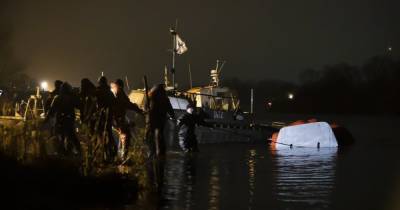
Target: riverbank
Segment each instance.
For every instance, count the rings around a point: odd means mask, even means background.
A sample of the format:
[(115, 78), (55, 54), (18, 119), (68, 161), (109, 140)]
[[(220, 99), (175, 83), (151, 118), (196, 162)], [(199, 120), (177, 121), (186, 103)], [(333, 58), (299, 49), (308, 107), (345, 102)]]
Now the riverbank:
[(55, 209), (73, 209), (78, 206), (88, 208), (114, 206), (122, 206), (135, 201), (140, 191), (148, 190), (147, 173), (145, 165), (145, 159), (141, 141), (137, 140), (130, 150), (130, 159), (123, 165), (104, 162), (102, 158), (101, 147), (98, 153), (93, 154), (93, 140), (82, 129), (78, 136), (81, 142), (82, 151), (81, 155), (60, 155), (58, 150), (59, 146), (55, 137), (51, 136), (49, 130), (43, 128), (40, 122), (33, 121), (12, 126), (0, 126), (0, 164), (1, 168), (0, 179), (1, 191), (6, 195), (2, 204), (13, 207), (9, 209), (41, 209), (46, 208)]
[(138, 191), (138, 183), (136, 179), (131, 178), (115, 173), (105, 173), (101, 176), (83, 176), (75, 164), (57, 159), (51, 159), (47, 158), (42, 161), (36, 161), (29, 164), (23, 164), (11, 158), (1, 155), (0, 160), (1, 170), (0, 179), (2, 195), (2, 208), (7, 206), (11, 209), (56, 209), (72, 209), (77, 206), (84, 206), (88, 207), (113, 205), (112, 206), (122, 205), (128, 200), (132, 200), (136, 199)]

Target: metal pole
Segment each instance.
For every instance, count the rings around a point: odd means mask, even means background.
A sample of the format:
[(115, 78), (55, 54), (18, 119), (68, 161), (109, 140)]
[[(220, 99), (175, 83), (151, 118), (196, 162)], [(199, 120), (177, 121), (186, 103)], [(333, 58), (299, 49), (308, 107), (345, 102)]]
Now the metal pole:
[(191, 66), (189, 62), (189, 76), (190, 88), (192, 88), (193, 87), (192, 80)]
[(254, 90), (255, 89), (251, 88), (251, 109), (250, 113), (253, 114), (254, 114)]
[(173, 32), (173, 43), (172, 54), (173, 52), (172, 57), (172, 78), (173, 90), (175, 90), (176, 83), (175, 82), (175, 68), (176, 46), (177, 43), (176, 42), (177, 33), (178, 25), (178, 19), (176, 19), (175, 26)]
[(149, 111), (150, 109), (149, 92), (148, 94), (149, 89), (148, 91), (148, 86), (147, 77), (145, 76), (143, 76), (143, 80), (145, 92), (145, 100), (146, 98), (145, 104), (144, 106), (146, 111)]
[(173, 36), (172, 56), (172, 82), (173, 88), (175, 91), (175, 64), (176, 48), (176, 34), (177, 36), (176, 30), (176, 26), (175, 29), (174, 29), (172, 34)]
[(173, 39), (174, 39), (173, 43), (174, 41), (174, 47), (172, 53), (172, 79), (173, 89), (175, 89), (175, 53), (176, 55), (175, 50), (175, 46), (176, 36), (175, 34)]

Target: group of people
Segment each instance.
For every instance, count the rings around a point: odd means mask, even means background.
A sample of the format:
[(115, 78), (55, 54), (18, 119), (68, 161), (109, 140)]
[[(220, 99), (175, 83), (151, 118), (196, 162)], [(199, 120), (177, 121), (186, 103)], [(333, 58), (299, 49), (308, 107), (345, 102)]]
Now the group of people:
[[(75, 109), (79, 109), (80, 115), (79, 117), (82, 124), (95, 138), (98, 143), (104, 145), (104, 151), (108, 160), (112, 161), (119, 158), (126, 159), (132, 136), (131, 131), (132, 125), (126, 116), (128, 110), (132, 110), (138, 114), (145, 117), (145, 122), (146, 128), (145, 137), (150, 149), (151, 156), (161, 156), (165, 154), (164, 127), (168, 118), (175, 120), (175, 116), (174, 111), (169, 100), (163, 84), (155, 85), (148, 93), (146, 99), (147, 106), (142, 110), (137, 104), (131, 102), (124, 90), (124, 83), (120, 78), (108, 84), (107, 78), (103, 76), (98, 79), (96, 87), (89, 79), (82, 79), (79, 92), (75, 92), (69, 82), (55, 81), (55, 89), (50, 93), (45, 105), (46, 113), (45, 122), (55, 119), (54, 127), (53, 131), (60, 143), (59, 151), (68, 154), (74, 153), (78, 155), (81, 151), (80, 142), (76, 135), (75, 119), (76, 121)], [(185, 152), (197, 150), (197, 143), (194, 131), (195, 124), (204, 124), (204, 122), (195, 117), (194, 113), (194, 107), (190, 104), (187, 108), (187, 113), (183, 115), (178, 119), (179, 135), (179, 144)], [(114, 139), (113, 128), (118, 134), (118, 141)]]

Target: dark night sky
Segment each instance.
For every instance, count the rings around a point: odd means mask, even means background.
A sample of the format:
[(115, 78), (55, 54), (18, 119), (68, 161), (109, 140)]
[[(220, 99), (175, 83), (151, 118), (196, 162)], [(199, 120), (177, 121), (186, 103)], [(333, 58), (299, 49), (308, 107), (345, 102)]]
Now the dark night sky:
[(8, 2), (4, 21), (12, 26), (12, 46), (17, 57), (27, 65), (27, 71), (37, 79), (61, 79), (70, 81), (75, 84), (83, 77), (95, 79), (103, 70), (110, 79), (127, 75), (137, 87), (142, 75), (146, 73), (152, 82), (161, 81), (164, 65), (170, 63), (170, 55), (167, 51), (170, 46), (171, 39), (168, 29), (179, 18), (179, 30), (190, 50), (178, 58), (177, 72), (178, 76), (178, 83), (187, 84), (187, 64), (191, 63), (193, 76), (197, 82), (208, 82), (208, 69), (214, 66), (216, 59), (227, 60), (223, 73), (225, 77), (237, 77), (245, 79), (257, 80), (268, 78), (295, 80), (300, 70), (311, 67), (319, 67), (344, 61), (354, 64), (359, 64), (369, 57), (383, 53), (388, 44), (394, 47), (394, 55), (398, 55), (400, 31), (399, 22), (400, 16), (398, 0), (338, 0), (334, 1), (312, 0), (301, 1), (297, 0), (219, 0), (185, 1), (179, 0), (157, 1), (145, 1), (123, 0), (117, 1), (101, 0), (95, 1), (47, 0), (20, 0)]

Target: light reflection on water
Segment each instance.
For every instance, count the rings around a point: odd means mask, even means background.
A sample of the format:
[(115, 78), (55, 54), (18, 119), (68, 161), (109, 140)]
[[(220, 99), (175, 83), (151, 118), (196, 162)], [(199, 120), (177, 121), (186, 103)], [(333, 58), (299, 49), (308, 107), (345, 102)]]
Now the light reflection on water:
[[(294, 209), (387, 209), (393, 210), (398, 208), (384, 208), (389, 197), (395, 201), (396, 180), (400, 184), (400, 171), (398, 146), (375, 146), (371, 147), (363, 146), (355, 147), (344, 150), (322, 148), (318, 150), (314, 148), (309, 149), (299, 148), (279, 150), (269, 150), (265, 144), (254, 145), (238, 144), (221, 144), (219, 145), (201, 145), (199, 154), (191, 155), (185, 155), (178, 151), (169, 151), (165, 163), (164, 183), (161, 194), (144, 194), (138, 203), (133, 199), (115, 206), (88, 208), (92, 210), (119, 209), (131, 210), (136, 209), (283, 209), (289, 210)], [(54, 203), (57, 208), (63, 204)], [(126, 171), (123, 167), (119, 170)]]
[(252, 208), (254, 201), (255, 188), (255, 184), (256, 178), (255, 180), (256, 170), (256, 157), (257, 153), (255, 149), (250, 149), (249, 152), (248, 161), (247, 166), (248, 164), (248, 173), (249, 179), (248, 177), (249, 189), (249, 208), (247, 209), (252, 209)]
[(165, 208), (170, 208), (170, 205), (179, 202), (182, 204), (182, 208), (186, 209), (190, 209), (194, 203), (193, 191), (195, 186), (196, 179), (195, 170), (196, 170), (194, 160), (192, 157), (187, 157), (176, 153), (174, 158), (170, 158), (166, 161), (165, 170), (165, 178), (163, 192), (163, 199), (168, 201), (164, 207)]
[(286, 149), (274, 151), (274, 159), (275, 165), (272, 170), (276, 174), (275, 189), (278, 201), (288, 203), (297, 203), (297, 205), (316, 205), (325, 208), (329, 207), (331, 194), (335, 184), (335, 177), (337, 148), (324, 148), (320, 149), (312, 148), (297, 148), (293, 149)]
[(164, 183), (163, 199), (167, 201), (163, 207), (165, 209), (257, 209), (269, 207), (295, 206), (304, 207), (328, 208), (331, 200), (331, 196), (335, 183), (335, 174), (337, 154), (337, 149), (294, 149), (271, 151), (262, 146), (228, 145), (230, 146), (206, 146), (199, 155), (190, 156), (174, 153), (169, 156), (166, 165), (166, 175)]
[(209, 184), (209, 196), (208, 194), (209, 199), (208, 203), (209, 207), (208, 209), (214, 210), (218, 209), (220, 196), (220, 184), (219, 171), (217, 166), (215, 165), (213, 165), (211, 169)]

